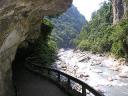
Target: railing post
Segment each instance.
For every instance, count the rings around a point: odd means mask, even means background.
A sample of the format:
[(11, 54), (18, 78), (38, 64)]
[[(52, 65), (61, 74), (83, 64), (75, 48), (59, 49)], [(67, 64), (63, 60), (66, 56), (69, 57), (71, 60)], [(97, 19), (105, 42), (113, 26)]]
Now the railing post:
[[(76, 78), (73, 77), (67, 74), (62, 72), (55, 69), (49, 68), (45, 68), (45, 66), (40, 73), (38, 70), (38, 72), (35, 70), (31, 70), (33, 69), (28, 66), (26, 64), (25, 67), (30, 71), (35, 72), (41, 75), (42, 75), (43, 72), (42, 71), (44, 71), (44, 75), (50, 77), (49, 79), (53, 79), (54, 81), (54, 78), (52, 78), (52, 74), (55, 73), (55, 79), (57, 79), (57, 84), (58, 82), (60, 86), (68, 89), (66, 90), (70, 92), (71, 91), (73, 91), (72, 88), (72, 84), (71, 86), (72, 81), (77, 83), (82, 86), (82, 93), (79, 95), (83, 96), (87, 96), (87, 92), (89, 95), (91, 93), (96, 96), (105, 96), (101, 94), (91, 87), (85, 83)], [(65, 86), (59, 82), (61, 82), (61, 76), (67, 77), (65, 78), (67, 79), (66, 86)], [(35, 65), (36, 69), (42, 68), (40, 67)], [(78, 92), (76, 89), (75, 91)], [(89, 90), (90, 93), (88, 93)], [(65, 82), (64, 83), (65, 85)]]
[(82, 96), (87, 96), (86, 89), (84, 85), (82, 85)]
[(71, 87), (71, 82), (69, 76), (68, 78), (68, 89), (72, 88)]
[(59, 72), (57, 73), (58, 77), (57, 77), (59, 84), (61, 80), (60, 79), (60, 73)]

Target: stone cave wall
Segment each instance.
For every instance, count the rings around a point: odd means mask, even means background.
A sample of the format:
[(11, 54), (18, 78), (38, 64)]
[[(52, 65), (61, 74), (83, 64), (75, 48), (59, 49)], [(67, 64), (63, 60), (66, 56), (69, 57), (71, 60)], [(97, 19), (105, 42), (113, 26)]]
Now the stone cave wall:
[(12, 96), (14, 95), (12, 83), (12, 74), (11, 65), (15, 57), (16, 52), (19, 45), (23, 42), (27, 40), (30, 40), (37, 39), (40, 34), (40, 24), (42, 17), (48, 15), (53, 15), (62, 12), (66, 11), (70, 6), (72, 2), (72, 0), (0, 0), (0, 96)]

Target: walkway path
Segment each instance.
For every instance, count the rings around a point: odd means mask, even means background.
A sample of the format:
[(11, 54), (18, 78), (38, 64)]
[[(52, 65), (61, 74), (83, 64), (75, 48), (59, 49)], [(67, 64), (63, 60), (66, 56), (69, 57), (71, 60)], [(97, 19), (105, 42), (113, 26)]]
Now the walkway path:
[(55, 85), (49, 81), (45, 79), (44, 78), (34, 74), (28, 71), (24, 68), (21, 67), (16, 69), (14, 74), (15, 76), (14, 78), (17, 89), (17, 96), (69, 96), (65, 93)]

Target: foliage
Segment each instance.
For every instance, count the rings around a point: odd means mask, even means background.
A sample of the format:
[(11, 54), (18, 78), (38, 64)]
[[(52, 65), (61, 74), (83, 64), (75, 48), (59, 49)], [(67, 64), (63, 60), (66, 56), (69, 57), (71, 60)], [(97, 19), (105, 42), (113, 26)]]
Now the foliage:
[(57, 46), (56, 48), (56, 43), (50, 35), (52, 30), (53, 26), (49, 20), (44, 19), (41, 25), (41, 36), (34, 42), (30, 44), (31, 46), (32, 52), (29, 57), (28, 56), (26, 60), (27, 64), (29, 61), (29, 63), (40, 64), (47, 65), (45, 66), (52, 64), (54, 61), (56, 57), (56, 52)]
[[(119, 57), (123, 57), (128, 58), (128, 20), (125, 19), (121, 21), (117, 24), (113, 26), (112, 25), (112, 6), (111, 2), (108, 3), (104, 2), (100, 9), (92, 14), (92, 20), (86, 25), (85, 26), (77, 39), (78, 40), (75, 40), (77, 47), (83, 50), (89, 50), (93, 52), (110, 52), (114, 54), (115, 56)], [(87, 26), (89, 27), (86, 27)]]
[(78, 48), (82, 49), (83, 50), (90, 50), (94, 52), (105, 52), (110, 51), (111, 45), (111, 41), (108, 39), (111, 34), (111, 28), (112, 30), (111, 26), (112, 20), (111, 12), (112, 14), (112, 9), (111, 9), (112, 7), (110, 2), (108, 3), (104, 2), (100, 9), (96, 12), (95, 11), (92, 15), (92, 20), (86, 25), (85, 26), (79, 36), (79, 37), (76, 42), (77, 42)]
[(56, 41), (59, 48), (61, 47), (65, 48), (69, 47), (73, 47), (74, 46), (73, 41), (73, 39), (77, 37), (82, 28), (82, 27), (85, 23), (85, 18), (80, 14), (75, 6), (72, 6), (71, 8), (67, 10), (68, 11), (63, 14), (63, 15), (55, 17), (54, 18), (50, 16), (51, 17), (46, 17), (54, 24), (54, 28), (52, 32), (52, 36), (55, 38), (55, 42)]
[[(56, 52), (55, 49), (56, 51), (56, 47), (55, 42), (54, 42), (50, 40), (49, 41), (47, 45), (45, 42), (41, 42), (41, 46), (38, 48), (36, 56), (37, 54), (38, 58), (36, 62), (38, 61), (40, 65), (41, 64), (46, 65), (50, 65), (54, 62), (56, 55), (55, 56)], [(34, 62), (35, 62), (35, 61), (34, 60)]]
[(126, 20), (123, 20), (118, 24), (114, 26), (113, 27), (112, 36), (111, 34), (110, 38), (113, 42), (111, 51), (113, 51), (111, 52), (118, 56), (122, 57), (126, 57), (127, 59), (128, 55), (128, 20), (124, 19)]
[(41, 20), (41, 23), (47, 25), (48, 27), (52, 27), (49, 29), (53, 29), (53, 24), (47, 19), (45, 18)]

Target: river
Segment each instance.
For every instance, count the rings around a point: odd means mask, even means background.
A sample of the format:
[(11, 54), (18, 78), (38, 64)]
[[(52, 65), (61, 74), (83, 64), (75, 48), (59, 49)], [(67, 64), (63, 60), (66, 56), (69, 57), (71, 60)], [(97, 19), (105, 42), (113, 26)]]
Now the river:
[[(94, 54), (90, 52), (86, 51), (82, 52), (79, 50), (68, 49), (68, 50), (61, 49), (58, 51), (58, 55), (59, 59), (57, 60), (53, 66), (53, 67), (58, 69), (66, 73), (79, 79), (88, 84), (97, 90), (101, 92), (106, 96), (128, 96), (128, 68), (127, 64), (123, 59), (117, 60), (116, 59), (106, 55), (102, 54)], [(81, 89), (79, 85), (75, 85), (74, 88), (75, 88), (80, 91), (81, 91)]]

